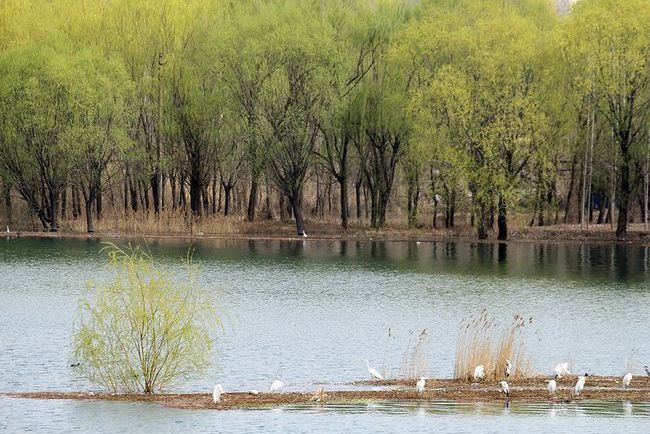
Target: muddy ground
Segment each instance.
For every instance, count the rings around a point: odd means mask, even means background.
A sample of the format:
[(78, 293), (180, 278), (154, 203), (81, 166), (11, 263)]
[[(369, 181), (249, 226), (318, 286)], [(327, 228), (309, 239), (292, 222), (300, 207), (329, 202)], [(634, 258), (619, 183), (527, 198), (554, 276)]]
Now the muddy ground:
[[(400, 401), (441, 400), (463, 402), (499, 402), (505, 399), (496, 381), (492, 382), (471, 383), (447, 379), (429, 379), (427, 383), (425, 393), (419, 394), (414, 390), (415, 380), (393, 380), (360, 382), (355, 384), (364, 385), (374, 385), (373, 390), (340, 391), (315, 388), (314, 391), (305, 392), (267, 393), (254, 394), (247, 392), (228, 392), (223, 394), (219, 403), (213, 402), (211, 393), (156, 394), (151, 395), (72, 392), (30, 392), (4, 393), (5, 396), (17, 398), (46, 399), (98, 400), (132, 402), (148, 402), (157, 403), (170, 408), (189, 409), (224, 409), (265, 407), (295, 404), (387, 401)], [(544, 401), (567, 402), (578, 400), (622, 401), (650, 402), (650, 377), (635, 377), (629, 389), (623, 390), (620, 377), (588, 377), (585, 388), (579, 397), (574, 397), (573, 388), (577, 377), (569, 376), (558, 381), (558, 392), (551, 397), (546, 390), (546, 378), (538, 377), (509, 381), (511, 391), (508, 401)]]

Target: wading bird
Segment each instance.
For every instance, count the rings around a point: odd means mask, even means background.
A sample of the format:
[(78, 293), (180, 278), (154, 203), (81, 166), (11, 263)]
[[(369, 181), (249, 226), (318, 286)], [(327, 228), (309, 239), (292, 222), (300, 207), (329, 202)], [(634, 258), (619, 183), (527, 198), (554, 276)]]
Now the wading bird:
[(484, 367), (483, 365), (479, 365), (475, 367), (474, 374), (473, 376), (475, 381), (481, 380), (484, 379), (485, 376)]
[(633, 377), (634, 376), (630, 373), (627, 373), (623, 378), (622, 382), (623, 384), (623, 388), (626, 389), (628, 388), (630, 384)]
[(416, 391), (420, 394), (422, 394), (424, 392), (426, 383), (426, 378), (422, 376), (416, 384)]
[(590, 375), (587, 373), (585, 373), (584, 376), (579, 376), (575, 386), (575, 396), (579, 396), (583, 389), (585, 384), (586, 378)]
[(649, 375), (650, 377), (650, 370), (647, 365), (645, 366), (644, 367), (645, 371), (648, 377)]
[(569, 364), (568, 362), (564, 362), (556, 365), (554, 369), (554, 372), (557, 376), (557, 378), (562, 378), (563, 375), (567, 375), (570, 374), (569, 369)]
[(364, 360), (366, 361), (368, 371), (373, 379), (383, 380), (385, 378), (375, 369), (370, 367), (368, 359)]
[(548, 381), (547, 387), (547, 391), (548, 391), (550, 395), (554, 395), (556, 391), (557, 387), (557, 383), (555, 378), (557, 378), (557, 374), (554, 379)]
[(224, 390), (220, 384), (216, 384), (213, 391), (213, 402), (215, 403), (219, 403), (221, 400), (221, 395), (225, 393)]
[(499, 383), (501, 387), (501, 391), (505, 394), (506, 398), (509, 397), (509, 386), (507, 382), (506, 381), (502, 381)]
[(280, 380), (274, 380), (270, 388), (270, 392), (272, 393), (276, 392), (281, 388), (284, 386), (284, 382)]
[(6, 233), (10, 233), (10, 230), (8, 225), (6, 228)]
[(511, 363), (509, 359), (506, 359), (505, 364), (505, 376), (508, 377), (510, 376), (511, 372)]

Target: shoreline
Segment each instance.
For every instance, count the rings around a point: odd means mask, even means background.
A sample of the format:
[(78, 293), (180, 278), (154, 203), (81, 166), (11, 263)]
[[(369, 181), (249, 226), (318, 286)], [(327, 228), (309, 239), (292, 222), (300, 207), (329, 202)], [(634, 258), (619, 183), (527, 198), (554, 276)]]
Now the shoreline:
[(598, 230), (565, 230), (548, 227), (544, 229), (531, 228), (515, 233), (506, 242), (492, 238), (481, 240), (471, 236), (419, 230), (407, 231), (394, 231), (390, 230), (380, 231), (340, 231), (332, 233), (324, 233), (316, 232), (305, 238), (294, 235), (287, 231), (279, 234), (265, 231), (224, 234), (186, 233), (176, 233), (138, 232), (100, 231), (91, 233), (64, 231), (55, 232), (33, 231), (12, 231), (5, 234), (6, 238), (34, 238), (90, 240), (124, 240), (142, 239), (178, 241), (222, 240), (245, 241), (253, 240), (266, 241), (347, 241), (418, 242), (451, 242), (488, 244), (515, 243), (589, 244), (650, 246), (650, 232), (639, 231), (631, 232), (629, 238), (623, 241), (615, 239), (613, 232)]
[[(382, 390), (334, 390), (298, 391), (254, 394), (243, 391), (227, 392), (223, 394), (219, 403), (213, 403), (211, 393), (166, 393), (149, 395), (137, 394), (121, 394), (82, 392), (4, 392), (0, 394), (11, 398), (69, 400), (92, 400), (126, 402), (142, 402), (155, 403), (169, 408), (182, 409), (224, 410), (250, 408), (265, 408), (289, 405), (362, 403), (379, 401), (388, 402), (445, 401), (472, 403), (489, 402), (502, 402), (506, 400), (496, 381), (476, 383), (445, 379), (429, 379), (424, 393), (418, 394), (414, 389), (415, 380), (396, 380), (360, 382), (353, 384), (372, 384), (378, 386), (399, 384), (402, 388), (386, 388)], [(650, 402), (650, 377), (642, 376), (635, 377), (630, 388), (622, 389), (620, 377), (588, 377), (586, 387), (578, 398), (573, 395), (573, 386), (577, 377), (571, 376), (558, 380), (558, 390), (554, 396), (549, 396), (545, 387), (546, 377), (538, 377), (509, 381), (510, 392), (507, 402), (538, 402), (563, 403), (594, 400), (614, 402), (623, 401)]]

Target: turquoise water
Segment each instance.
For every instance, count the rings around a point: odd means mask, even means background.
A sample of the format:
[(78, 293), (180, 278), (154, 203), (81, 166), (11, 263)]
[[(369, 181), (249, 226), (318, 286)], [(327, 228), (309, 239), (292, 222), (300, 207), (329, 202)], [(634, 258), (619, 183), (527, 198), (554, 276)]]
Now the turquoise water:
[[(641, 375), (643, 365), (650, 364), (650, 342), (647, 338), (650, 300), (650, 249), (635, 245), (511, 243), (507, 245), (445, 242), (235, 241), (218, 240), (195, 244), (195, 259), (202, 271), (202, 282), (214, 295), (223, 315), (224, 329), (218, 336), (214, 367), (205, 375), (176, 384), (174, 391), (210, 391), (217, 381), (229, 390), (267, 389), (274, 378), (282, 378), (290, 390), (311, 390), (324, 383), (326, 389), (356, 387), (348, 383), (367, 378), (364, 359), (390, 376), (401, 375), (404, 355), (415, 336), (426, 327), (429, 336), (424, 352), (429, 377), (449, 377), (453, 374), (454, 354), (460, 319), (484, 309), (507, 322), (516, 312), (534, 319), (526, 334), (527, 352), (536, 371), (546, 373), (559, 361), (569, 360), (575, 370), (619, 376), (630, 368)], [(454, 405), (442, 403), (285, 409), (278, 411), (195, 412), (165, 409), (156, 405), (0, 399), (0, 430), (26, 431), (32, 418), (53, 432), (86, 430), (94, 420), (103, 420), (104, 432), (128, 432), (131, 423), (151, 431), (175, 431), (172, 427), (211, 432), (218, 426), (234, 432), (251, 431), (385, 431), (417, 430), (519, 432), (522, 426), (544, 433), (574, 426), (585, 432), (612, 432), (612, 426), (635, 432), (649, 422), (647, 406), (641, 403), (582, 403), (551, 408), (549, 403), (512, 405), (509, 409), (483, 404)], [(108, 277), (97, 241), (12, 239), (0, 241), (0, 331), (0, 391), (93, 389), (70, 368), (69, 345), (76, 305), (87, 281)], [(148, 243), (153, 255), (172, 267), (185, 257), (190, 243)]]

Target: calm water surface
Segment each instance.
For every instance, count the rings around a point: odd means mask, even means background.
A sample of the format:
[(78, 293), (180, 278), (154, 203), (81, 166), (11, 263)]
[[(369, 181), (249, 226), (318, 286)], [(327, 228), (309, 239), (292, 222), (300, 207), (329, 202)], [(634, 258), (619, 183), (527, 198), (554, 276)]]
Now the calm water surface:
[[(288, 389), (311, 390), (320, 382), (331, 388), (353, 387), (348, 382), (366, 378), (364, 358), (391, 376), (400, 375), (404, 353), (423, 328), (430, 334), (425, 350), (429, 376), (446, 377), (453, 374), (454, 354), (460, 319), (484, 309), (507, 322), (516, 312), (534, 319), (526, 334), (528, 354), (536, 371), (549, 372), (557, 361), (570, 360), (574, 370), (619, 375), (629, 368), (640, 374), (643, 365), (650, 364), (649, 316), (650, 294), (650, 248), (641, 246), (611, 245), (512, 243), (508, 245), (460, 243), (280, 241), (220, 241), (197, 243), (194, 257), (202, 271), (202, 280), (222, 309), (224, 328), (218, 338), (214, 367), (204, 376), (177, 385), (175, 391), (210, 391), (216, 381), (229, 390), (266, 389), (274, 377), (284, 379)], [(456, 405), (441, 403), (414, 405), (338, 406), (330, 408), (288, 408), (278, 411), (193, 412), (164, 409), (155, 405), (15, 400), (0, 397), (0, 430), (21, 431), (48, 427), (52, 432), (85, 431), (98, 420), (104, 432), (197, 430), (213, 432), (216, 426), (229, 431), (381, 431), (420, 430), (521, 432), (521, 425), (547, 432), (572, 427), (585, 432), (634, 431), (649, 426), (648, 407), (643, 403), (586, 404), (551, 407), (547, 404), (518, 404), (506, 410), (497, 405)], [(0, 242), (0, 391), (53, 390), (82, 390), (92, 388), (69, 367), (70, 339), (77, 302), (87, 281), (108, 278), (98, 242), (63, 240), (13, 239)], [(155, 256), (172, 267), (185, 257), (189, 242), (149, 243)]]

